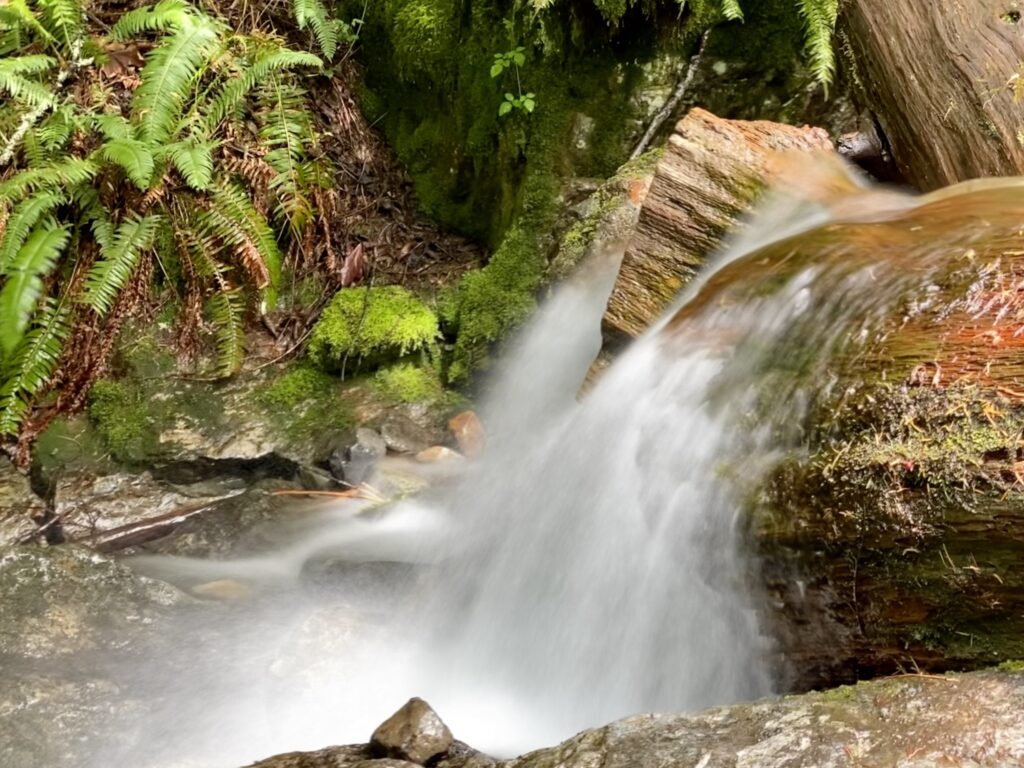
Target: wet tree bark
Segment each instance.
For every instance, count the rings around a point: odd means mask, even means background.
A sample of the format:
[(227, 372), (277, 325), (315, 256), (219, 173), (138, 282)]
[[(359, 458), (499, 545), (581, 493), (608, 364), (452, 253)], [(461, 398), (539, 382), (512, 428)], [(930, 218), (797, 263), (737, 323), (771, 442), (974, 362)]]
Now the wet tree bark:
[(845, 5), (843, 30), (852, 53), (853, 80), (877, 118), (905, 179), (925, 191), (972, 178), (1024, 174), (1024, 6), (1012, 0), (851, 0)]

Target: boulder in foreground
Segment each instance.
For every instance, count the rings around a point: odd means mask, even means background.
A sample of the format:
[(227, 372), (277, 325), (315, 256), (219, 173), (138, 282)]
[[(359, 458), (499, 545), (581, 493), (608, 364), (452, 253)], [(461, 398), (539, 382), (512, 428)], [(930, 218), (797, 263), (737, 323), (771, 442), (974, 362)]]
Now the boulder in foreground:
[[(837, 768), (854, 765), (917, 768), (947, 766), (998, 767), (1024, 764), (1024, 673), (1011, 671), (1017, 664), (998, 670), (947, 676), (905, 675), (832, 690), (713, 709), (696, 715), (667, 714), (634, 716), (578, 735), (556, 747), (539, 750), (512, 760), (498, 761), (455, 744), (446, 755), (430, 763), (437, 768), (725, 768)], [(370, 746), (333, 747), (313, 753), (292, 753), (258, 763), (258, 768), (391, 768), (402, 765), (394, 760), (375, 760)]]

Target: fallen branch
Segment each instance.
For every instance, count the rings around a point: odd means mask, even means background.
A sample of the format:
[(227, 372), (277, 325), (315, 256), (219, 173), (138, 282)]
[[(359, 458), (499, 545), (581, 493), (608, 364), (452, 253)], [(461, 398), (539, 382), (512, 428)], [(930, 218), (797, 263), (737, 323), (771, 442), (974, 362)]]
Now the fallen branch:
[(688, 90), (699, 68), (711, 32), (709, 28), (704, 33), (697, 51), (691, 59), (685, 76), (670, 98), (654, 117), (647, 130), (631, 154), (629, 159), (633, 160), (640, 156), (648, 147), (667, 119), (673, 114)]

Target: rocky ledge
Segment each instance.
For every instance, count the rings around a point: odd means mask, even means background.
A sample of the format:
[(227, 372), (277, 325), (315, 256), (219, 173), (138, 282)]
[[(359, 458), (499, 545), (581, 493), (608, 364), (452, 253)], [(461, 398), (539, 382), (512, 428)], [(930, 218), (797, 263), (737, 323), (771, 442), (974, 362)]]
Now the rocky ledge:
[(669, 714), (636, 716), (584, 732), (558, 746), (504, 761), (490, 758), (454, 740), (438, 716), (422, 701), (414, 698), (374, 732), (370, 744), (328, 748), (317, 752), (284, 754), (258, 763), (252, 768), (410, 768), (419, 765), (442, 768), (822, 768), (845, 766), (896, 766), (914, 768), (949, 766), (1024, 766), (1024, 665), (1008, 664), (994, 670), (958, 675), (905, 675), (814, 693), (718, 708), (694, 715)]

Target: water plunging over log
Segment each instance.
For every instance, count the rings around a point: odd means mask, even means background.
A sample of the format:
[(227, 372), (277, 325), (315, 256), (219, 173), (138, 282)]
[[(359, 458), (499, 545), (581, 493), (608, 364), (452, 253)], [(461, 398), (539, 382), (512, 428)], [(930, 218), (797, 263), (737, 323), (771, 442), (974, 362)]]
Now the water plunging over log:
[[(194, 752), (221, 767), (282, 751), (364, 739), (376, 723), (412, 694), (429, 698), (459, 737), (482, 749), (507, 754), (558, 741), (585, 727), (644, 710), (688, 710), (763, 695), (771, 690), (770, 646), (759, 623), (766, 602), (756, 585), (757, 565), (744, 554), (745, 515), (782, 451), (801, 445), (806, 416), (833, 383), (835, 367), (879, 353), (893, 317), (920, 318), (935, 309), (927, 300), (933, 285), (962, 285), (965, 296), (1021, 229), (1020, 210), (998, 206), (1021, 191), (1009, 181), (1001, 187), (966, 189), (919, 201), (867, 191), (825, 204), (778, 205), (752, 224), (665, 319), (628, 349), (581, 400), (576, 395), (599, 344), (599, 322), (616, 269), (610, 256), (558, 291), (510, 350), (483, 411), (489, 439), (487, 452), (455, 487), (386, 509), (354, 515), (351, 508), (324, 512), (273, 554), (237, 562), (151, 561), (145, 566), (170, 578), (230, 576), (274, 587), (255, 610), (222, 635), (220, 645), (190, 647), (159, 695), (169, 704), (159, 710), (146, 740), (153, 763)], [(321, 598), (304, 597), (291, 585), (306, 565), (326, 554), (355, 563), (416, 563), (416, 576), (353, 586), (346, 608), (324, 618)], [(956, 211), (966, 227), (987, 226), (991, 253), (972, 235), (936, 241), (940, 227)], [(295, 649), (295, 637), (309, 632), (311, 616), (336, 636)]]

